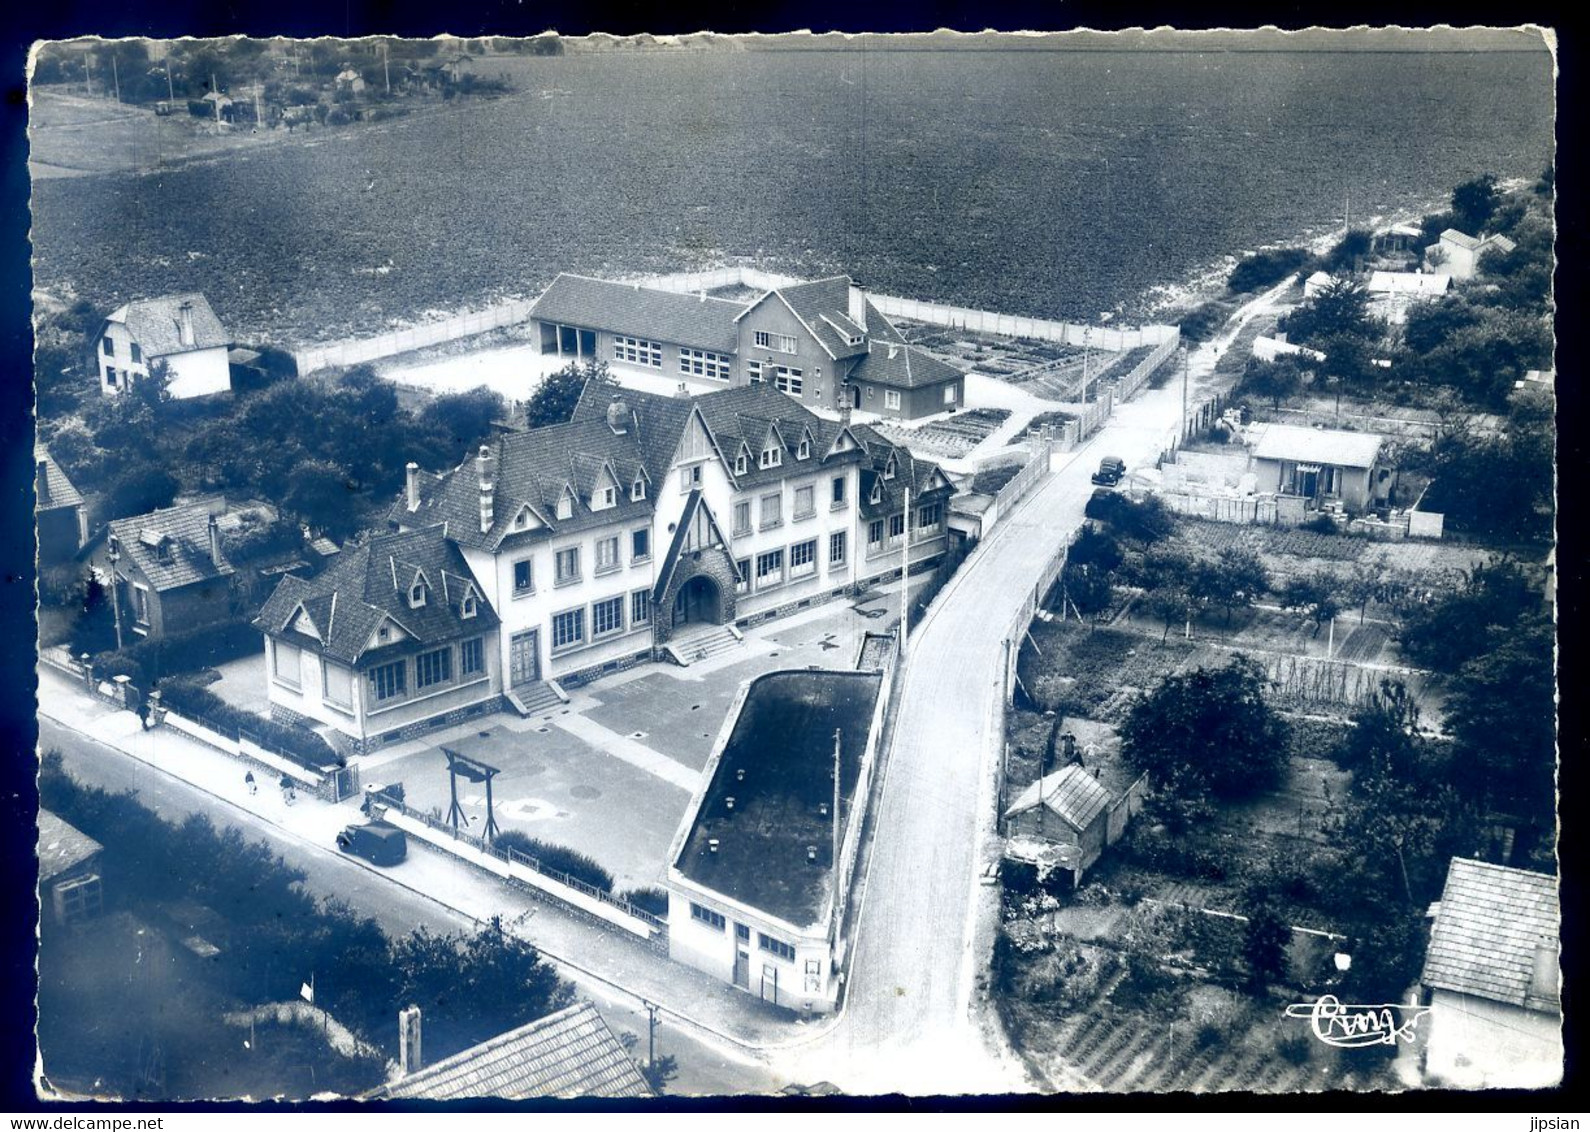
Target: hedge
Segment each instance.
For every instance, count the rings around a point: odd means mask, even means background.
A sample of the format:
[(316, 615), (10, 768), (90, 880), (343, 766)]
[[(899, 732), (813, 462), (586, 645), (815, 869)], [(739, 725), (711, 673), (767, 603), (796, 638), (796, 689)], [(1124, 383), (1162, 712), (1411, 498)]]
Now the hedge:
[(96, 672), (105, 671), (111, 675), (126, 674), (140, 690), (146, 691), (161, 679), (218, 665), (263, 651), (263, 637), (248, 619), (237, 618), (155, 638), (139, 640), (120, 649), (98, 654), (93, 660)]
[(564, 873), (604, 892), (612, 893), (614, 881), (610, 873), (592, 858), (567, 847), (541, 841), (515, 830), (500, 833), (492, 842), (496, 849), (511, 850), (537, 860), (543, 868)]
[(172, 680), (160, 684), (162, 703), (172, 710), (236, 738), (243, 731), (263, 746), (276, 751), (310, 769), (317, 769), (330, 765), (343, 766), (345, 762), (319, 734), (305, 727), (278, 723), (263, 716), (231, 705), (204, 687), (183, 680)]

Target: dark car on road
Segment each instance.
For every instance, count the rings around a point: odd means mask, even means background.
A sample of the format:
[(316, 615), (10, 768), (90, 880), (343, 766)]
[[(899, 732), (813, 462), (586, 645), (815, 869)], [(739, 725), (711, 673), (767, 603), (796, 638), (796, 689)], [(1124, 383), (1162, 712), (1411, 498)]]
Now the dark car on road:
[(387, 866), (399, 864), (406, 859), (406, 837), (404, 831), (387, 822), (376, 821), (361, 825), (350, 825), (338, 834), (336, 840), (339, 847), (343, 851), (362, 858), (378, 866)]
[(1126, 471), (1126, 465), (1119, 457), (1107, 456), (1101, 460), (1098, 470), (1091, 476), (1091, 482), (1096, 485), (1113, 486), (1117, 485), (1124, 476)]

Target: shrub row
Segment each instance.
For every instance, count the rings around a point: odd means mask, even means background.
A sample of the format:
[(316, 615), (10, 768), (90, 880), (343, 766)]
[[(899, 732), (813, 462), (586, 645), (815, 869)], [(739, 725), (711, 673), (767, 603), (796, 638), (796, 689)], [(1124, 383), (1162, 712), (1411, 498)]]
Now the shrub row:
[(537, 860), (543, 868), (562, 872), (604, 892), (611, 893), (615, 882), (610, 873), (593, 858), (567, 847), (542, 841), (515, 830), (511, 830), (497, 835), (492, 845), (499, 849), (511, 850)]
[(345, 764), (345, 760), (334, 751), (322, 736), (306, 727), (279, 723), (258, 714), (233, 706), (205, 688), (187, 681), (176, 680), (163, 682), (160, 687), (162, 702), (171, 709), (234, 737), (245, 732), (254, 740), (311, 769)]
[(222, 664), (263, 650), (262, 635), (247, 619), (236, 618), (203, 626), (183, 632), (166, 634), (158, 638), (139, 640), (120, 649), (99, 654), (93, 661), (96, 672), (112, 676), (126, 674), (141, 691), (146, 691), (164, 678)]

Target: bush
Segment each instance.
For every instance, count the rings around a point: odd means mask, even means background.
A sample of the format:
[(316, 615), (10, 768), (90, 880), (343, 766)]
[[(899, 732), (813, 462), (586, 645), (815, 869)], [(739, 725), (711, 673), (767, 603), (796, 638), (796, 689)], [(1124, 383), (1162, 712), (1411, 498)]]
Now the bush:
[(627, 890), (621, 895), (621, 899), (633, 906), (654, 916), (665, 919), (668, 913), (669, 903), (668, 893), (663, 889), (654, 886)]
[(604, 892), (611, 893), (614, 882), (610, 873), (600, 864), (588, 856), (566, 847), (541, 841), (518, 831), (511, 830), (498, 835), (493, 842), (494, 848), (513, 851), (536, 860), (542, 868), (564, 873)]
[(263, 746), (274, 750), (312, 770), (332, 765), (343, 766), (345, 762), (318, 733), (302, 726), (281, 724), (252, 712), (234, 707), (207, 689), (189, 681), (171, 680), (160, 684), (162, 703), (174, 711), (235, 737), (245, 733)]
[(1138, 504), (1120, 493), (1101, 488), (1095, 491), (1086, 505), (1084, 514), (1088, 518), (1106, 524), (1120, 535), (1142, 543), (1158, 542), (1170, 536), (1175, 529), (1175, 521), (1158, 497), (1151, 495)]
[(43, 605), (74, 609), (81, 609), (88, 593), (88, 576), (83, 565), (76, 563), (66, 563), (44, 567), (39, 572), (37, 581), (40, 601)]
[(1306, 522), (1301, 524), (1298, 529), (1328, 535), (1335, 535), (1340, 533), (1341, 529), (1338, 525), (1329, 515), (1321, 514)]
[(1235, 293), (1248, 293), (1275, 285), (1291, 274), (1301, 269), (1311, 258), (1309, 252), (1300, 248), (1286, 248), (1252, 254), (1240, 261), (1229, 275), (1227, 285), (1229, 290)]
[(1011, 464), (984, 469), (977, 472), (972, 481), (971, 493), (995, 495), (1008, 484), (1021, 470), (1021, 465)]

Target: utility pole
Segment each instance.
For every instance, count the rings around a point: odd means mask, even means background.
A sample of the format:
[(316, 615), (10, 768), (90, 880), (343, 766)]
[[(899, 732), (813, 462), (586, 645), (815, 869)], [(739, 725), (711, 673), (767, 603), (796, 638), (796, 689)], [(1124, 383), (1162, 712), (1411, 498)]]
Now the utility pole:
[(122, 621), (119, 606), (119, 579), (117, 567), (120, 557), (119, 543), (113, 538), (109, 539), (108, 558), (111, 568), (110, 582), (116, 642), (118, 651), (123, 648)]
[(648, 1012), (648, 1055), (647, 1064), (648, 1070), (655, 1070), (655, 1041), (656, 1021), (658, 1006), (652, 1002), (642, 999), (643, 1008)]
[(839, 892), (841, 882), (839, 874), (840, 840), (840, 812), (841, 730), (837, 728), (834, 733), (832, 825), (832, 863), (834, 871), (835, 894)]
[(165, 61), (165, 68), (168, 81), (168, 101), (175, 102), (174, 91), (174, 87), (171, 70), (170, 60), (169, 55)]
[(1081, 402), (1085, 405), (1088, 400), (1087, 396), (1089, 379), (1090, 344), (1091, 326), (1085, 326), (1084, 331), (1084, 358)]
[(111, 58), (113, 74), (113, 85), (115, 100), (118, 104), (120, 103), (119, 90), (119, 70), (116, 55), (112, 53)]
[(83, 60), (85, 75), (85, 96), (91, 96), (90, 69), (90, 54), (85, 52)]
[(1190, 366), (1190, 351), (1184, 348), (1182, 351), (1183, 361), (1182, 406), (1183, 429), (1182, 427), (1183, 440), (1187, 437), (1188, 425), (1189, 374)]
[(905, 490), (903, 521), (903, 539), (901, 575), (902, 586), (901, 591), (900, 652), (902, 659), (906, 654), (908, 645), (909, 619), (909, 562), (911, 549), (910, 540), (911, 525), (910, 518), (910, 490), (908, 485)]
[(389, 63), (389, 44), (385, 42), (382, 43), (383, 66), (385, 82), (385, 91), (389, 97), (391, 93)]

